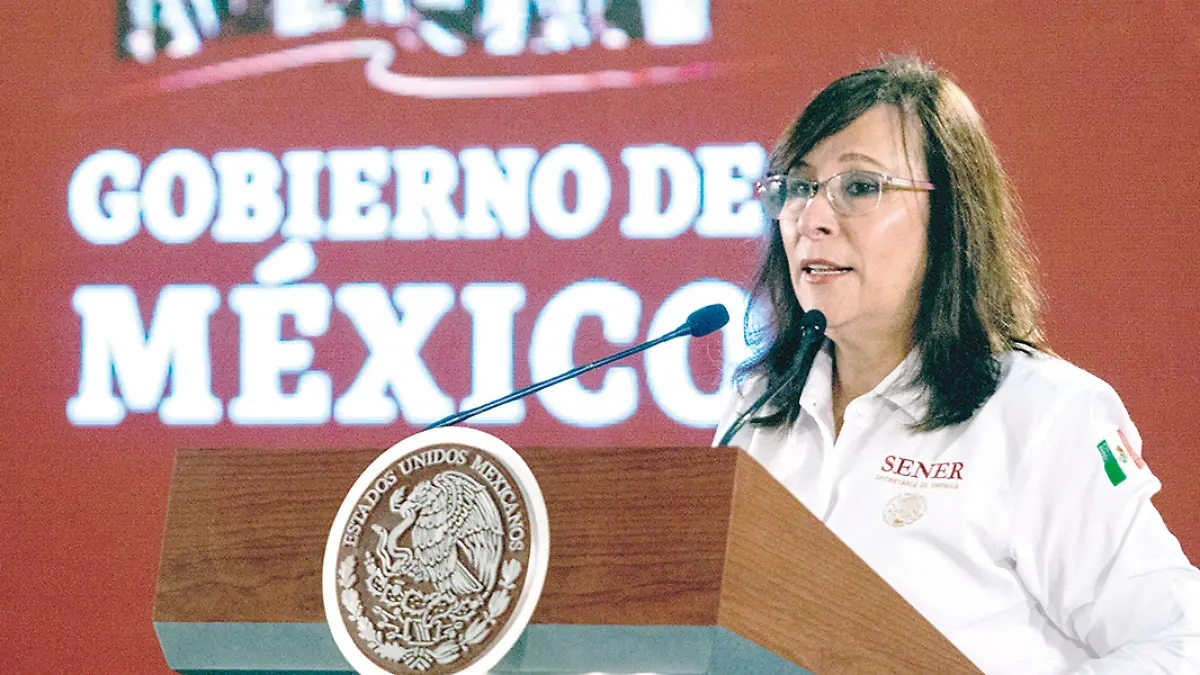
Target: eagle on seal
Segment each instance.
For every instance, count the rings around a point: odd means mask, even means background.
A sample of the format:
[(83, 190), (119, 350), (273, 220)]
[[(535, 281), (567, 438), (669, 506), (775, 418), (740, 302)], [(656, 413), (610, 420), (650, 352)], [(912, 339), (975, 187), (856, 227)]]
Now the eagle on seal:
[(390, 509), (401, 516), (402, 522), (393, 529), (388, 538), (389, 548), (395, 545), (402, 534), (411, 527), (411, 541), (414, 558), (438, 592), (461, 596), (472, 595), (494, 589), (503, 548), (504, 530), (499, 510), (486, 489), (471, 477), (456, 471), (444, 471), (433, 478), (418, 484), (405, 499), (401, 491), (393, 492), (390, 501)]

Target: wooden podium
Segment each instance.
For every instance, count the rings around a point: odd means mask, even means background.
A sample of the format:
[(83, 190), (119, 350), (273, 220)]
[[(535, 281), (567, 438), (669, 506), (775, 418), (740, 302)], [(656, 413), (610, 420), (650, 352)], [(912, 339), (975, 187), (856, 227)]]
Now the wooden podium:
[[(492, 673), (704, 673), (737, 675), (779, 673), (979, 673), (977, 669), (750, 457), (735, 448), (523, 448), (519, 452), (536, 476), (546, 499), (551, 535), (549, 568), (541, 599), (523, 636)], [(181, 673), (349, 673), (325, 623), (321, 593), (321, 566), (326, 537), (343, 498), (378, 451), (201, 449), (176, 452), (153, 617), (168, 666)]]

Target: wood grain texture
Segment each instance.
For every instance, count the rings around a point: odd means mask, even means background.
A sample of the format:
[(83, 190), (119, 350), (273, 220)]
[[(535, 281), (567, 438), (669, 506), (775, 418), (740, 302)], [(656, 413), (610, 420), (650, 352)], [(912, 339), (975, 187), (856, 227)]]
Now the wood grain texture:
[(551, 530), (551, 551), (546, 587), (532, 619), (535, 623), (694, 625), (712, 625), (716, 622), (736, 455), (729, 451), (705, 448), (603, 449), (525, 448), (520, 452), (536, 475), (546, 498)]
[(754, 460), (743, 453), (738, 459), (719, 623), (732, 631), (818, 674), (979, 673), (974, 665), (832, 533)]
[(358, 476), (378, 454), (374, 451), (313, 451), (221, 449), (177, 450), (169, 498), (154, 611), (154, 621), (281, 622), (324, 622), (320, 575), (325, 541), (342, 500)]
[[(545, 496), (551, 532), (551, 560), (543, 593), (532, 620), (536, 623), (713, 625), (716, 618), (735, 457), (731, 451), (702, 448), (610, 449), (525, 448), (520, 453), (534, 473)], [(169, 501), (154, 615), (154, 621), (237, 621), (324, 622), (320, 576), (325, 539), (345, 493), (378, 453), (374, 451), (281, 451), (215, 449), (177, 451)]]

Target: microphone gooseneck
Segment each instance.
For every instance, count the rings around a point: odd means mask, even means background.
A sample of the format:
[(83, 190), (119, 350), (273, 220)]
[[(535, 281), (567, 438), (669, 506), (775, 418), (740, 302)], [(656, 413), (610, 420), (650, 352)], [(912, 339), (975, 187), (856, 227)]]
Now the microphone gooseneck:
[(795, 361), (783, 377), (758, 398), (751, 406), (737, 416), (719, 441), (718, 446), (727, 446), (736, 434), (761, 408), (785, 387), (798, 379), (802, 388), (820, 347), (823, 342), (826, 325), (826, 317), (818, 310), (808, 310), (801, 319), (801, 338)]
[(476, 407), (450, 415), (427, 426), (426, 430), (456, 424), (476, 415), (524, 397), (553, 385), (579, 376), (584, 373), (670, 340), (685, 336), (700, 337), (716, 331), (725, 325), (729, 319), (728, 311), (723, 305), (713, 304), (701, 308), (691, 313), (680, 327), (664, 335), (609, 356), (578, 367), (554, 377), (528, 386), (495, 400)]

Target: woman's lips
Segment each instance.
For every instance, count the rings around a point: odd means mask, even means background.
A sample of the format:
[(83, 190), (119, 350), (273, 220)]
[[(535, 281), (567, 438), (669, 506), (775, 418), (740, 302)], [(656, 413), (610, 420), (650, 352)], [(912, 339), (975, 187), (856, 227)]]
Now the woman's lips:
[(838, 265), (827, 260), (805, 260), (801, 262), (802, 278), (809, 283), (819, 284), (831, 282), (851, 272), (852, 268)]

